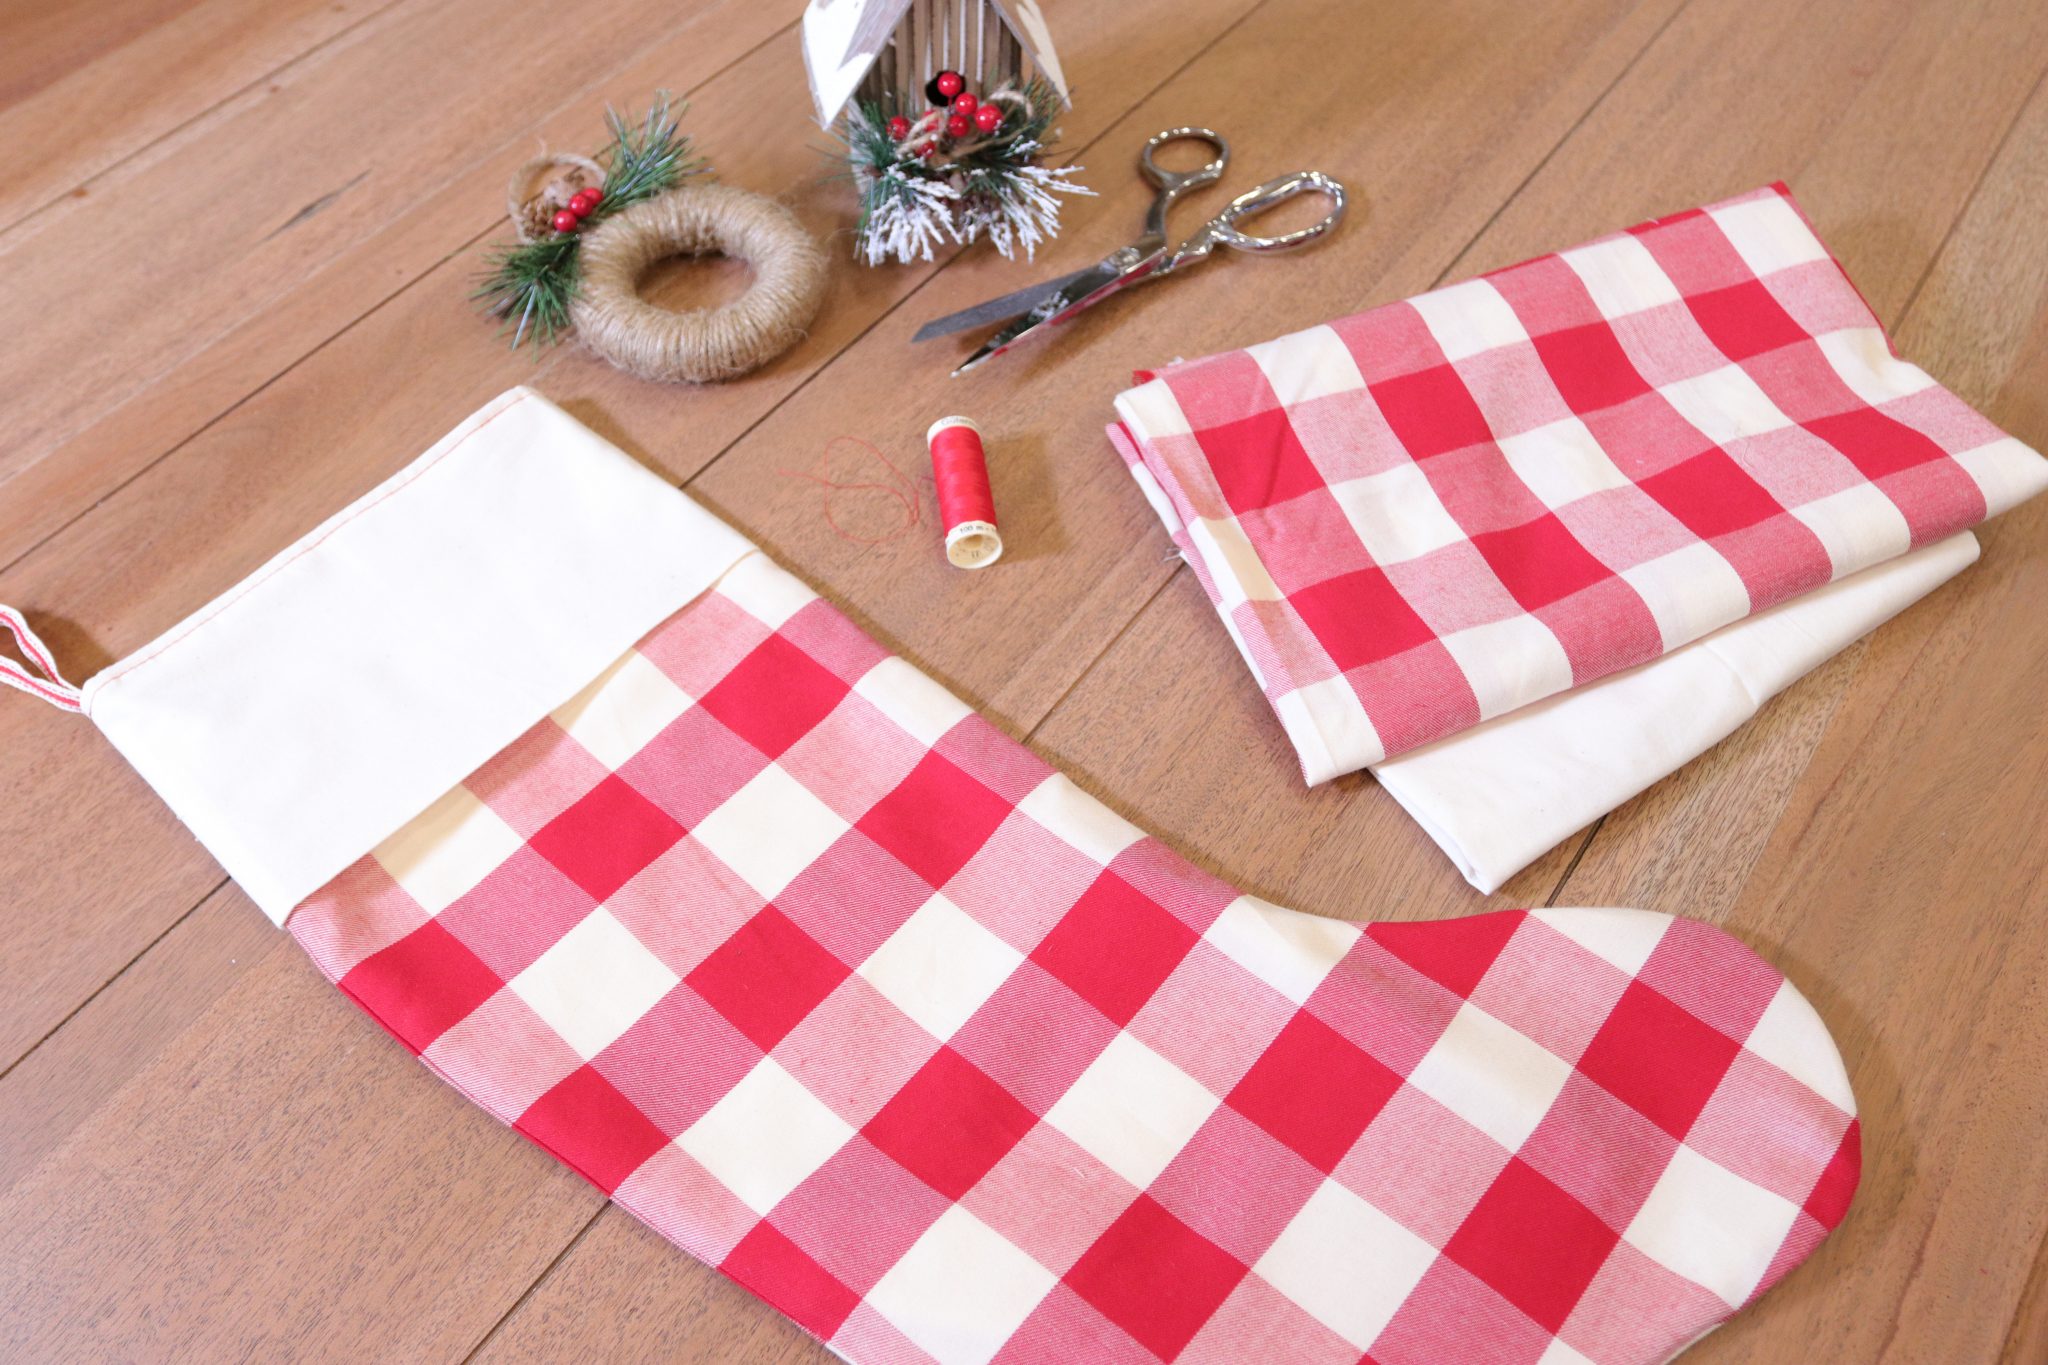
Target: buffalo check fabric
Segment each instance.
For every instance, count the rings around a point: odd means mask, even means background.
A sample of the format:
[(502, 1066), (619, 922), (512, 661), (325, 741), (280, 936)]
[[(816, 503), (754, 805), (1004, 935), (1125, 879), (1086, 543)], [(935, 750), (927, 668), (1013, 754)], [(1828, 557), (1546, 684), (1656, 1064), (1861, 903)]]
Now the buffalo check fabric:
[(1781, 184), (1250, 348), (1174, 366), (1119, 396), (1117, 438), (1184, 533), (1210, 596), (1288, 731), (1311, 783), (1361, 767), (1671, 651), (1731, 622), (1964, 529), (2048, 486), (2048, 463), (1893, 352), (1878, 322)]
[(1805, 1257), (1843, 1216), (1859, 1176), (1859, 1132), (1844, 1068), (1821, 1022), (1792, 984), (1712, 927), (1633, 910), (1543, 910), (1362, 926), (1282, 910), (1219, 884), (1082, 792), (755, 553), (442, 799), (298, 907), (288, 926), (325, 973), (431, 1068), (688, 1252), (716, 1266), (857, 1363), (1660, 1361), (1759, 1294)]

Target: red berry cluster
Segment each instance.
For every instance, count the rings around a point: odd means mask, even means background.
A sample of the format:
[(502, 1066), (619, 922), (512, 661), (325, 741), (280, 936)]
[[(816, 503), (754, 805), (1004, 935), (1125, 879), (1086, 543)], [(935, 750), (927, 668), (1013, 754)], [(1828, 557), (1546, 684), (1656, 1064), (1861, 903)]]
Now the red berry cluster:
[(929, 128), (930, 134), (911, 150), (919, 157), (928, 158), (939, 151), (942, 139), (952, 142), (962, 141), (978, 133), (983, 136), (993, 135), (1003, 124), (1003, 112), (996, 104), (983, 102), (965, 87), (964, 78), (957, 72), (945, 69), (926, 86), (926, 93), (935, 110), (915, 123), (901, 115), (891, 118), (887, 126), (891, 139), (899, 143), (910, 137), (914, 128)]
[(604, 197), (604, 191), (599, 187), (592, 186), (579, 190), (570, 200), (567, 206), (553, 215), (551, 224), (558, 234), (567, 234), (577, 230), (584, 219), (592, 213)]

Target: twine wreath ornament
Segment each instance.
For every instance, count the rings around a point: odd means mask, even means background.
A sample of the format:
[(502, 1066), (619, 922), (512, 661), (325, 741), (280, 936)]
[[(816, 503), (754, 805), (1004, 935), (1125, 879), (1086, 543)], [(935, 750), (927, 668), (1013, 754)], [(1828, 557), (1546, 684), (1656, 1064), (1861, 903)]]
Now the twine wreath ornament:
[[(520, 241), (498, 250), (477, 295), (488, 313), (504, 321), (515, 349), (529, 339), (543, 345), (559, 340), (571, 327), (601, 357), (636, 376), (663, 381), (715, 382), (747, 373), (789, 348), (814, 318), (824, 290), (824, 256), (786, 208), (763, 196), (728, 187), (682, 185), (707, 170), (678, 131), (678, 113), (664, 92), (637, 126), (607, 110), (612, 142), (596, 159), (561, 153), (545, 154), (518, 168), (507, 189), (507, 210)], [(639, 298), (636, 287), (649, 266), (664, 257), (715, 253), (747, 262), (755, 279), (742, 297), (718, 309), (674, 312)]]
[[(693, 186), (668, 192), (627, 209), (590, 234), (581, 251), (580, 280), (570, 315), (583, 342), (619, 369), (650, 380), (703, 382), (726, 380), (749, 372), (784, 352), (800, 338), (816, 314), (825, 289), (826, 265), (822, 252), (786, 207), (761, 195), (727, 186)], [(748, 263), (755, 279), (742, 296), (716, 309), (671, 311), (638, 296), (637, 283), (652, 264), (669, 256), (713, 253)]]

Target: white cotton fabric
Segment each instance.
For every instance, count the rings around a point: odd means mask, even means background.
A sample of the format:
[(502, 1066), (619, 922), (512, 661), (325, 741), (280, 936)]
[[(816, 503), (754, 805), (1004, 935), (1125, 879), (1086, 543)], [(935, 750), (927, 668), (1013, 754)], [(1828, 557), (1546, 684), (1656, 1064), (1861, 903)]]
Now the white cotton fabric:
[(650, 629), (707, 588), (752, 547), (731, 529), (538, 394), (519, 387), (486, 404), (425, 454), (168, 633), (85, 683), (84, 710), (260, 907), (279, 924), (298, 902), (428, 807), (499, 750), (586, 685)]
[(1479, 891), (1489, 894), (1558, 843), (1697, 757), (1731, 733), (1778, 692), (1961, 571), (1980, 554), (1977, 539), (1967, 530), (1738, 622), (1632, 670), (1566, 692), (1373, 766), (1373, 774)]

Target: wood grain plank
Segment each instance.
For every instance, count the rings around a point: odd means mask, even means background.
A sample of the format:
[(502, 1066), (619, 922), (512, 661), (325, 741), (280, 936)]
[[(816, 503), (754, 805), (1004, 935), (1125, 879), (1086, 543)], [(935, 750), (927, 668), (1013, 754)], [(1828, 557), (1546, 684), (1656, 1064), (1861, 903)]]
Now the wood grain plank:
[(393, 0), (114, 0), (87, 6), (14, 1), (0, 10), (0, 133), (0, 229), (6, 228), (65, 192), (80, 193), (92, 177), (390, 4)]
[[(0, 1281), (9, 1287), (0, 1316), (0, 1357), (12, 1360), (449, 1359), (483, 1335), (603, 1202), (593, 1188), (416, 1065), (394, 1066), (388, 1038), (329, 985), (289, 940), (275, 935), (218, 996), (0, 1197)], [(260, 913), (231, 887), (222, 908), (247, 921)]]
[(1627, 225), (1779, 180), (1787, 181), (1880, 317), (1893, 323), (2027, 97), (2048, 55), (2048, 8), (2025, 0), (1975, 0), (1932, 6), (1909, 0), (1832, 0), (1800, 7), (1746, 0), (1713, 0), (1688, 6), (1636, 69), (1453, 268), (1451, 278), (1462, 278)]
[(156, 28), (168, 24), (192, 5), (193, 0), (110, 0), (92, 11), (42, 4), (35, 0), (5, 0), (0, 3), (0, 30), (9, 34), (9, 44), (0, 51), (0, 109), (12, 105)]
[[(835, 272), (821, 321), (792, 353), (742, 381), (696, 390), (647, 386), (567, 348), (541, 360), (509, 352), (467, 301), (474, 258), (446, 260), (296, 368), (97, 506), (0, 577), (0, 599), (20, 605), (80, 677), (155, 637), (430, 444), (457, 419), (509, 385), (545, 376), (549, 394), (680, 481), (717, 455), (935, 269)], [(219, 881), (219, 870), (88, 728), (40, 707), (0, 707), (0, 776), (32, 795), (0, 812), (0, 838), (0, 876), (18, 875), (39, 894), (0, 905), (0, 1057), (15, 1058)], [(692, 125), (714, 146), (762, 137), (760, 155), (721, 178), (786, 198), (816, 234), (845, 234), (856, 211), (847, 183), (823, 176), (801, 102), (760, 103), (759, 90), (794, 88), (802, 79), (794, 41), (766, 45), (710, 83)], [(1201, 0), (1165, 31), (1126, 7), (1095, 8), (1080, 20), (1078, 67), (1106, 91), (1125, 81), (1125, 104), (1104, 97), (1065, 121), (1071, 139), (1084, 146), (1149, 89), (1138, 74), (1163, 78), (1243, 14), (1255, 0)]]
[(2033, 1267), (1998, 1359), (2002, 1365), (2025, 1365), (2048, 1358), (2048, 1300), (2044, 1300), (2044, 1293), (2048, 1293), (2048, 1240), (2044, 1240), (2042, 1248), (2037, 1250)]
[[(718, 1365), (739, 1360), (752, 1365), (809, 1365), (834, 1358), (767, 1304), (705, 1264), (679, 1252), (649, 1228), (608, 1206), (568, 1255), (551, 1270), (475, 1354), (477, 1362), (583, 1359), (623, 1361), (655, 1358), (676, 1365)], [(595, 1312), (587, 1292), (594, 1281), (614, 1288)]]
[[(8, 449), (0, 454), (0, 477), (10, 475), (287, 294), (310, 273), (393, 225), (441, 221), (409, 207), (413, 198), (489, 162), (503, 175), (530, 150), (541, 119), (613, 74), (632, 55), (617, 35), (656, 45), (695, 29), (681, 73), (702, 78), (790, 23), (770, 7), (718, 0), (684, 9), (656, 0), (589, 0), (573, 24), (537, 25), (515, 0), (465, 0), (446, 6), (403, 4), (386, 9), (115, 168), (84, 198), (66, 197), (0, 235), (0, 266), (10, 285), (0, 296), (0, 323), (12, 342), (0, 356), (0, 390), (10, 394)], [(420, 242), (401, 232), (394, 256), (362, 258), (365, 268), (402, 268), (407, 279), (493, 224), (502, 206), (501, 192), (467, 199), (466, 230)], [(591, 141), (595, 119), (586, 116), (575, 142)]]
[[(6, 863), (9, 894), (0, 904), (0, 919), (18, 951), (0, 950), (0, 1066), (12, 1064), (184, 913), (219, 885), (223, 875), (135, 772), (126, 766), (93, 727), (73, 715), (41, 706), (0, 706), (0, 782), (23, 796), (0, 805), (0, 862)], [(105, 662), (86, 654), (82, 663)]]
[[(9, 563), (434, 269), (460, 259), (459, 297), (474, 287), (467, 274), (481, 268), (474, 250), (488, 238), (505, 236), (502, 208), (504, 180), (539, 145), (595, 148), (605, 106), (633, 109), (662, 87), (682, 97), (782, 30), (762, 25), (763, 8), (725, 5), (698, 11), (664, 41), (650, 43), (595, 85), (573, 92), (553, 88), (545, 97), (564, 101), (540, 124), (508, 126), (436, 190), (409, 197), (361, 235), (285, 282), (284, 292), (123, 400), (112, 395), (77, 435), (60, 441), (17, 442), (15, 472), (0, 472), (0, 565)], [(688, 130), (707, 146), (704, 124), (693, 117)]]
[[(11, 1061), (172, 920), (219, 883), (220, 871), (91, 729), (35, 707), (0, 712), (0, 773), (40, 789), (39, 798), (0, 810), (0, 862), (14, 858), (23, 895), (2, 913), (19, 920), (18, 957), (0, 950), (0, 1057)], [(499, 184), (526, 149), (511, 147), (464, 179), (470, 201), (443, 194), (414, 227), (414, 261), (362, 249), (281, 310), (265, 313), (224, 352), (208, 353), (197, 376), (183, 370), (155, 401), (128, 405), (94, 430), (97, 440), (62, 492), (86, 508), (111, 491), (127, 457), (162, 454), (162, 428), (202, 430), (222, 409), (274, 377), (278, 350), (298, 340), (311, 347), (365, 311), (364, 275), (398, 267), (439, 272), (411, 315), (387, 315), (337, 350), (329, 363), (361, 364), (358, 394), (385, 392), (384, 372), (404, 366), (419, 375), (423, 395), (437, 382), (481, 399), (530, 373), (531, 361), (509, 356), (465, 299), (474, 260), (448, 261), (446, 243), (470, 240), (493, 213)], [(133, 550), (242, 542), (245, 550), (212, 589), (204, 575), (110, 650), (73, 624), (94, 619), (33, 612), (75, 674), (83, 677), (176, 621), (323, 517), (318, 503), (305, 502), (291, 526), (260, 511), (272, 487), (318, 486), (331, 511), (374, 481), (342, 475), (323, 484), (294, 449), (298, 441), (318, 450), (327, 442), (317, 423), (288, 434), (260, 409), (249, 426), (226, 425), (196, 453), (200, 476), (180, 484), (188, 501), (117, 503), (133, 515), (111, 541)], [(727, 7), (616, 75), (624, 87), (582, 94), (582, 125), (593, 126), (606, 98), (681, 77), (694, 85), (756, 37), (758, 21), (740, 21)], [(486, 376), (464, 391), (452, 367), (415, 365), (409, 347), (432, 344), (420, 333), (421, 317), (432, 317)], [(87, 567), (118, 617), (122, 596), (141, 606), (136, 587), (157, 582), (159, 569), (138, 565), (126, 591), (119, 563)], [(34, 502), (0, 498), (0, 520), (17, 511), (39, 519), (62, 514), (48, 485), (20, 491)], [(295, 392), (312, 411), (353, 412), (345, 380)], [(9, 585), (30, 608), (62, 600), (75, 613), (84, 595), (60, 574), (48, 597), (25, 585)], [(386, 473), (405, 449), (423, 449), (458, 409), (450, 406), (392, 445)], [(261, 470), (268, 482), (237, 483), (236, 461)]]
[(274, 929), (259, 916), (248, 916), (246, 899), (224, 886), (182, 919), (45, 1042), (0, 1077), (0, 1191), (12, 1185), (152, 1061), (257, 962), (282, 946)]

